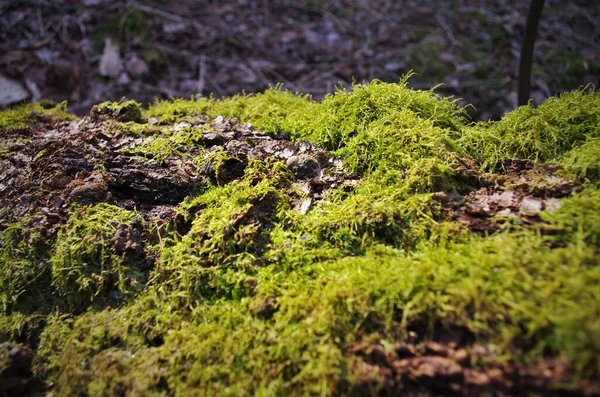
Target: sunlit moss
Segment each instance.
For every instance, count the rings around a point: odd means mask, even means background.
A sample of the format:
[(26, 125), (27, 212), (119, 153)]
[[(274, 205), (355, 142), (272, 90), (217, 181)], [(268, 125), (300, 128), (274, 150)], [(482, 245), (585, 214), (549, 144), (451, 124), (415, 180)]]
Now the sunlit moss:
[(460, 144), (487, 169), (496, 170), (501, 169), (504, 161), (515, 158), (526, 159), (543, 162), (557, 160), (566, 152), (590, 139), (600, 138), (600, 92), (590, 89), (567, 92), (558, 97), (549, 98), (535, 110), (528, 105), (523, 106), (509, 113), (499, 122), (481, 123), (474, 127), (465, 128)]
[(194, 127), (186, 127), (168, 130), (162, 129), (159, 134), (155, 134), (144, 142), (126, 151), (130, 153), (143, 155), (145, 157), (153, 159), (162, 165), (170, 156), (178, 156), (191, 159), (203, 157), (205, 150), (202, 145), (203, 137), (203, 129)]
[(92, 118), (100, 119), (104, 118), (113, 119), (124, 122), (142, 122), (142, 113), (140, 104), (132, 100), (121, 102), (113, 102), (107, 101), (94, 106), (91, 111)]
[(66, 102), (62, 102), (57, 104), (47, 101), (41, 101), (39, 102), (21, 105), (4, 110), (0, 110), (0, 134), (8, 133), (12, 131), (25, 130), (31, 127), (37, 123), (46, 122), (50, 122), (65, 120), (72, 120), (76, 117), (66, 112)]

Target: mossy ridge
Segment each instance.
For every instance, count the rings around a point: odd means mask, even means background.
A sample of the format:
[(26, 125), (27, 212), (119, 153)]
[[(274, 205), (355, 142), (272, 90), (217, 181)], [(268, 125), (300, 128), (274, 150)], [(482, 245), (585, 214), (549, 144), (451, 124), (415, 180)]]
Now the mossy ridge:
[(279, 85), (260, 94), (240, 95), (220, 100), (209, 98), (201, 98), (194, 100), (159, 101), (150, 107), (144, 114), (146, 118), (156, 117), (163, 123), (173, 123), (184, 117), (204, 115), (238, 118), (243, 122), (249, 122), (260, 131), (275, 135), (282, 132), (289, 133), (293, 140), (308, 140), (321, 144), (328, 149), (334, 150), (344, 146), (346, 141), (378, 119), (404, 109), (412, 112), (421, 118), (432, 120), (434, 126), (449, 129), (457, 133), (465, 122), (463, 109), (456, 106), (457, 101), (444, 100), (436, 96), (433, 90), (425, 91), (408, 89), (409, 74), (396, 84), (388, 84), (375, 80), (368, 84), (354, 84), (351, 91), (341, 90), (334, 94), (329, 94), (320, 102), (311, 101), (310, 96), (283, 91)]
[(74, 120), (76, 117), (66, 112), (67, 102), (55, 103), (48, 101), (37, 102), (21, 105), (0, 111), (0, 134), (3, 135), (28, 129), (32, 127), (37, 123), (61, 121), (66, 120)]
[(523, 106), (509, 113), (498, 122), (485, 122), (464, 129), (459, 143), (471, 155), (481, 163), (482, 168), (494, 171), (502, 169), (503, 162), (514, 158), (531, 160), (539, 162), (559, 161), (564, 154), (586, 141), (600, 137), (600, 93), (591, 87), (562, 94), (561, 96), (547, 99), (536, 110), (528, 106)]

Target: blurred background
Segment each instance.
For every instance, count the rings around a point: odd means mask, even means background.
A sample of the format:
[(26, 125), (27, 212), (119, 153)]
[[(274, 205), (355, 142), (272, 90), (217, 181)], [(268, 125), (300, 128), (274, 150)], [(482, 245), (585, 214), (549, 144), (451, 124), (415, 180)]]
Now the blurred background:
[[(105, 100), (134, 99), (146, 104), (157, 98), (188, 97), (197, 94), (219, 97), (245, 92), (258, 92), (278, 83), (289, 90), (312, 94), (316, 100), (339, 87), (374, 79), (393, 82), (412, 69), (416, 74), (409, 80), (415, 89), (442, 84), (436, 91), (443, 96), (452, 96), (475, 106), (468, 109), (474, 119), (497, 119), (517, 105), (518, 59), (529, 0), (300, 0), (140, 1), (102, 0), (0, 0), (0, 105), (44, 98), (69, 101), (69, 110), (77, 114), (86, 114), (92, 105)], [(584, 85), (600, 83), (600, 0), (547, 0), (538, 33), (533, 69), (532, 96), (535, 105), (549, 96)]]

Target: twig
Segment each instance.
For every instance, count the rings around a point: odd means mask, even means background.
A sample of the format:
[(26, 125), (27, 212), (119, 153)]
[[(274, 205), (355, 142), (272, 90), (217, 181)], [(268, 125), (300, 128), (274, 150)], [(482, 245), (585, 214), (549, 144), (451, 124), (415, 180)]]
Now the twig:
[(181, 22), (184, 20), (182, 17), (151, 7), (137, 3), (133, 3), (133, 7), (141, 11), (168, 19), (174, 22)]
[(38, 26), (40, 37), (45, 37), (46, 34), (45, 31), (42, 15), (41, 10), (42, 9), (38, 7), (37, 10), (37, 18)]
[(457, 45), (456, 40), (454, 35), (447, 23), (438, 15), (436, 15), (436, 21), (444, 31), (448, 37), (448, 38), (450, 42), (453, 47)]
[(200, 57), (200, 61), (199, 72), (197, 88), (197, 93), (201, 94), (204, 90), (205, 84), (206, 62), (206, 57), (203, 53)]

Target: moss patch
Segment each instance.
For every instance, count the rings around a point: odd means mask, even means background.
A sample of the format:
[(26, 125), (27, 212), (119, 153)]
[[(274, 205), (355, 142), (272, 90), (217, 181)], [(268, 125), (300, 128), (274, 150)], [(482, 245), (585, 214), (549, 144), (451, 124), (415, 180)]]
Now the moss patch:
[(583, 144), (586, 140), (600, 137), (600, 116), (598, 110), (600, 106), (600, 93), (592, 90), (580, 90), (563, 94), (559, 97), (549, 99), (535, 109), (528, 106), (523, 106), (509, 113), (500, 121), (496, 123), (484, 123), (472, 128), (466, 128), (460, 140), (461, 145), (466, 148), (476, 158), (481, 162), (484, 168), (495, 169), (501, 169), (504, 161), (515, 158), (526, 159), (543, 162), (557, 160), (564, 154), (576, 146)]
[[(140, 213), (133, 211), (122, 186), (114, 202), (75, 207), (55, 240), (40, 254), (26, 247), (35, 230), (26, 232), (18, 225), (4, 226), (2, 240), (4, 312), (0, 315), (0, 336), (14, 341), (34, 329), (40, 335), (35, 373), (56, 383), (56, 394), (225, 395), (360, 395), (418, 390), (469, 393), (479, 390), (549, 390), (558, 382), (592, 380), (600, 375), (599, 321), (600, 301), (598, 154), (598, 94), (591, 90), (576, 91), (548, 101), (536, 109), (521, 107), (496, 123), (471, 125), (455, 102), (437, 97), (433, 91), (411, 91), (403, 80), (398, 84), (370, 83), (331, 95), (319, 102), (275, 88), (264, 93), (217, 100), (208, 98), (157, 103), (134, 120), (122, 119), (118, 104), (105, 104), (107, 119), (99, 118), (94, 128), (108, 128), (125, 142), (143, 141), (118, 152), (119, 179), (134, 154), (146, 156), (164, 169), (188, 161), (186, 172), (211, 176), (192, 194), (167, 206), (134, 201)], [(31, 292), (39, 255), (50, 257), (50, 296), (63, 302), (43, 312), (25, 312), (19, 298)], [(568, 379), (537, 374), (535, 387), (528, 383), (528, 370), (553, 359), (567, 366)], [(151, 230), (144, 219), (174, 211), (160, 230)], [(501, 211), (507, 219), (497, 228), (476, 228)], [(256, 130), (244, 126), (234, 130), (221, 115), (252, 123)], [(298, 157), (306, 159), (316, 171), (309, 177), (299, 172)], [(240, 166), (230, 178), (219, 177), (231, 161)], [(417, 368), (432, 368), (435, 388)], [(499, 373), (483, 387), (476, 382)], [(327, 148), (329, 152), (311, 150), (312, 144)]]
[(49, 123), (62, 120), (73, 120), (75, 117), (66, 112), (66, 102), (58, 103), (58, 104), (47, 101), (42, 101), (34, 103), (22, 105), (4, 110), (0, 111), (0, 134), (6, 134), (16, 131), (28, 129), (37, 123)]
[(132, 242), (138, 246), (132, 248), (131, 253), (127, 248), (121, 246), (120, 238), (140, 232), (141, 227), (134, 213), (106, 204), (100, 204), (90, 207), (82, 207), (74, 213), (57, 237), (57, 242), (50, 260), (52, 276), (52, 282), (60, 296), (64, 297), (73, 309), (84, 308), (95, 300), (103, 298), (119, 301), (142, 289), (144, 276), (137, 263), (143, 255), (143, 244), (141, 240)]

